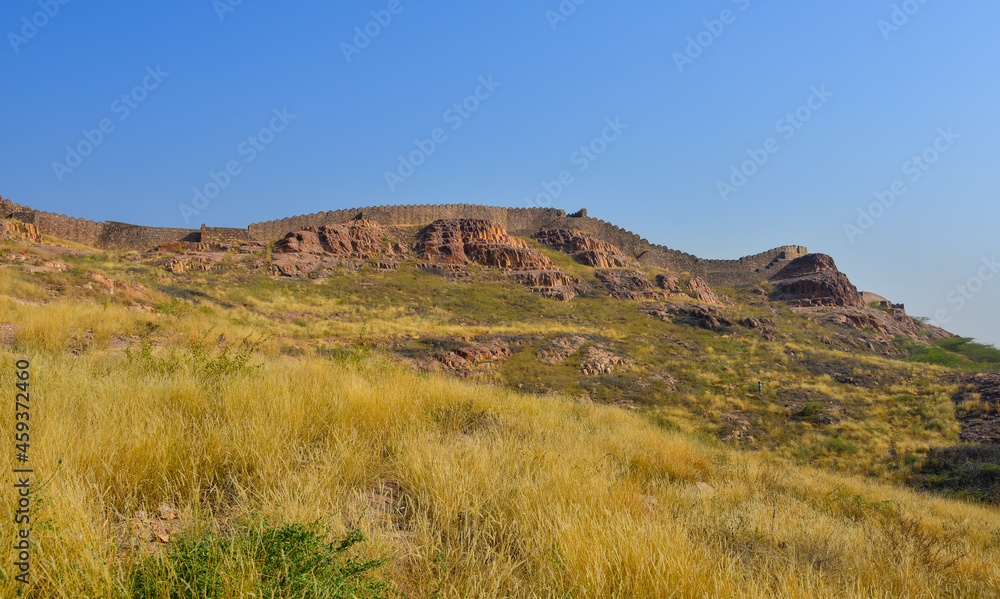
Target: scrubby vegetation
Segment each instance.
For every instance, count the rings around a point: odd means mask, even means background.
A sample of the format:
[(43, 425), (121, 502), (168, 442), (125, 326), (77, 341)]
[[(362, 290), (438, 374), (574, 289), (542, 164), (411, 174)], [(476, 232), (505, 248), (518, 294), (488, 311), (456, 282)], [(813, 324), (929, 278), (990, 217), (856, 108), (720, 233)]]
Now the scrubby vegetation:
[(930, 347), (908, 344), (912, 361), (933, 364), (970, 371), (1000, 371), (1000, 350), (992, 345), (977, 343), (972, 338), (946, 338), (936, 340), (934, 344)]

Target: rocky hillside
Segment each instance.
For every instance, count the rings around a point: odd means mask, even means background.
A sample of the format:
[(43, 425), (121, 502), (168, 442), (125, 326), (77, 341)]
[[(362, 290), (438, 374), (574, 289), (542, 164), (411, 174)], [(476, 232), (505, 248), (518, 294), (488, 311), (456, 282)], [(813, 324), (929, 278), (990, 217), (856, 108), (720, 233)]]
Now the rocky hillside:
[[(552, 597), (838, 597), (864, 583), (857, 597), (995, 597), (1000, 587), (996, 502), (1000, 502), (1000, 352), (926, 325), (886, 299), (862, 295), (828, 255), (774, 255), (751, 286), (714, 286), (702, 273), (652, 266), (578, 228), (551, 227), (514, 234), (496, 220), (457, 218), (401, 227), (364, 219), (297, 227), (272, 240), (169, 241), (144, 251), (103, 250), (54, 238), (24, 223), (6, 222), (0, 242), (0, 356), (9, 365), (25, 359), (31, 366), (33, 467), (53, 475), (43, 492), (45, 524), (35, 529), (39, 576), (30, 596), (155, 596), (152, 587), (179, 572), (202, 577), (223, 596), (222, 581), (243, 580), (239, 596), (271, 596), (258, 581), (295, 570), (303, 583), (342, 589), (343, 573), (366, 574), (367, 597), (538, 596), (538, 588), (553, 589)], [(10, 552), (0, 558), (0, 597), (14, 594)], [(7, 493), (0, 500), (12, 511), (18, 498)]]
[[(820, 463), (845, 461), (844, 446), (858, 469), (882, 472), (893, 470), (920, 481), (918, 455), (965, 440), (993, 440), (1000, 430), (995, 402), (966, 409), (972, 393), (989, 398), (989, 391), (961, 391), (955, 375), (914, 367), (913, 357), (938, 352), (953, 335), (909, 317), (899, 305), (866, 305), (862, 295), (828, 255), (810, 254), (773, 264), (768, 279), (749, 287), (712, 287), (703, 277), (641, 264), (619, 248), (579, 230), (549, 228), (521, 237), (489, 219), (441, 219), (426, 225), (389, 226), (361, 219), (291, 231), (272, 243), (168, 243), (150, 251), (110, 254), (83, 248), (60, 248), (57, 239), (42, 243), (31, 225), (5, 224), (8, 241), (31, 249), (4, 254), (6, 264), (53, 280), (45, 284), (49, 296), (80, 295), (99, 301), (103, 292), (152, 312), (194, 309), (225, 313), (248, 334), (269, 330), (284, 353), (341, 353), (360, 346), (373, 348), (418, 371), (434, 371), (537, 393), (565, 393), (582, 401), (606, 403), (644, 412), (671, 427), (702, 432), (736, 445), (795, 452)], [(144, 335), (113, 340), (115, 347), (134, 347)], [(866, 423), (887, 419), (885, 433), (871, 434)], [(897, 415), (900, 401), (924, 405)], [(98, 333), (82, 330), (78, 335), (85, 347)], [(9, 338), (19, 339), (17, 322), (5, 326)]]

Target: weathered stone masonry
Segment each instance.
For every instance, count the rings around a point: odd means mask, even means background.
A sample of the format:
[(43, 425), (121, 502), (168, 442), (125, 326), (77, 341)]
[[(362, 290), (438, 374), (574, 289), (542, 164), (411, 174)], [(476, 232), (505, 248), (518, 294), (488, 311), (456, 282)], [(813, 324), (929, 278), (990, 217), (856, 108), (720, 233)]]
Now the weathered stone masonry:
[(385, 225), (418, 225), (449, 218), (478, 218), (496, 220), (513, 235), (527, 236), (543, 228), (577, 229), (616, 246), (642, 263), (677, 272), (687, 272), (707, 278), (711, 284), (725, 286), (748, 286), (764, 281), (790, 260), (809, 253), (803, 246), (785, 246), (735, 260), (704, 260), (692, 255), (651, 243), (635, 234), (607, 222), (587, 216), (586, 209), (571, 215), (560, 209), (494, 207), (464, 204), (405, 206), (384, 206), (322, 212), (251, 224), (247, 229), (205, 227), (194, 229), (148, 227), (114, 222), (96, 222), (31, 209), (0, 198), (0, 216), (36, 224), (43, 234), (107, 249), (122, 250), (144, 250), (173, 241), (187, 241), (237, 244), (250, 240), (264, 242), (274, 241), (288, 233), (305, 227), (339, 223), (361, 218)]

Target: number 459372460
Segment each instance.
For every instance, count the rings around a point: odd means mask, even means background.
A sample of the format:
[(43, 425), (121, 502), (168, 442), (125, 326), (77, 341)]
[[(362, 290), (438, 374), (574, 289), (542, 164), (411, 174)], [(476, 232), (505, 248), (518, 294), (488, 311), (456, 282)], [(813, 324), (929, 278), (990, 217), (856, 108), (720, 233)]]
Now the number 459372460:
[(30, 374), (28, 369), (30, 365), (27, 360), (21, 360), (16, 363), (18, 381), (16, 385), (18, 392), (16, 396), (15, 431), (16, 450), (24, 457), (23, 461), (27, 460), (30, 438), (29, 427), (30, 413), (30, 395), (28, 391)]

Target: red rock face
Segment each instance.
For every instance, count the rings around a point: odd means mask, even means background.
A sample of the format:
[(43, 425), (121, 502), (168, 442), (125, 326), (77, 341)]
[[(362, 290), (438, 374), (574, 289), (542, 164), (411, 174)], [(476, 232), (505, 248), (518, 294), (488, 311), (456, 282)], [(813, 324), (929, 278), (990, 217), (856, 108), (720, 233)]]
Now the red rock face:
[(320, 255), (324, 253), (322, 246), (319, 241), (318, 231), (311, 227), (301, 231), (287, 234), (285, 238), (278, 242), (275, 247), (274, 254), (305, 254)]
[(481, 265), (508, 270), (539, 270), (553, 267), (552, 262), (545, 256), (531, 249), (516, 247), (506, 247), (499, 244), (488, 243), (471, 243), (466, 246), (466, 255), (469, 261)]
[(578, 279), (569, 275), (558, 269), (550, 270), (519, 271), (508, 273), (511, 279), (521, 284), (531, 287), (560, 287), (577, 285), (582, 282)]
[(406, 243), (400, 243), (401, 232), (391, 228), (387, 228), (371, 221), (353, 221), (341, 224), (307, 227), (300, 231), (289, 233), (275, 245), (271, 268), (272, 275), (302, 277), (326, 267), (342, 264), (346, 261), (362, 262), (375, 260), (380, 265), (390, 265), (409, 254)]
[(628, 265), (630, 261), (618, 248), (611, 244), (598, 240), (579, 231), (556, 229), (547, 229), (534, 234), (533, 238), (546, 245), (555, 249), (571, 255), (577, 261), (591, 267), (606, 269), (623, 267)]
[(657, 286), (662, 289), (668, 294), (675, 295), (683, 295), (683, 292), (680, 286), (679, 278), (673, 275), (661, 274), (656, 277)]
[(810, 254), (792, 261), (772, 278), (771, 282), (780, 298), (798, 307), (823, 306), (832, 306), (866, 308), (865, 304), (860, 293), (844, 274), (839, 271), (831, 257), (823, 254)]
[(520, 239), (510, 236), (500, 224), (494, 221), (477, 219), (448, 219), (436, 221), (420, 232), (415, 249), (420, 258), (432, 263), (465, 265), (470, 262), (498, 268), (539, 269), (553, 266), (544, 255), (529, 249), (526, 243)]
[(587, 286), (577, 279), (556, 268), (548, 257), (528, 247), (523, 240), (509, 235), (499, 223), (490, 220), (470, 219), (437, 220), (420, 232), (415, 249), (421, 258), (433, 264), (463, 266), (470, 263), (505, 270), (511, 279), (528, 287), (531, 291), (553, 299), (568, 301), (587, 291)]
[(405, 249), (392, 241), (388, 231), (377, 223), (370, 221), (353, 221), (348, 223), (315, 227), (307, 227), (300, 231), (291, 233), (276, 244), (274, 252), (278, 254), (308, 254), (363, 258), (385, 255), (406, 254)]
[(0, 221), (0, 239), (10, 239), (27, 241), (27, 242), (39, 244), (43, 242), (42, 237), (36, 225), (24, 223), (8, 221)]
[(724, 305), (720, 299), (705, 280), (699, 277), (692, 277), (687, 284), (692, 296), (697, 299), (706, 303), (718, 306)]

